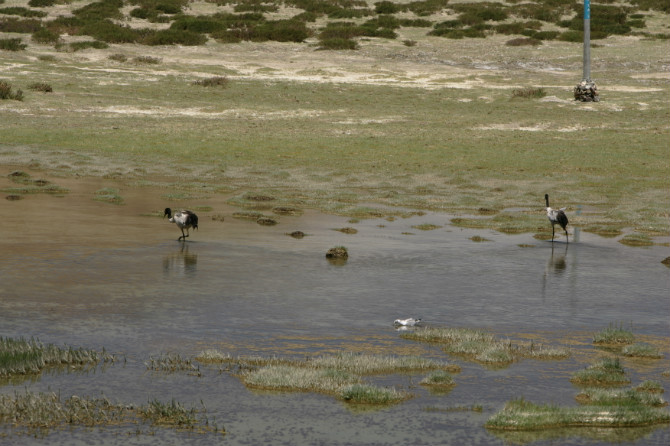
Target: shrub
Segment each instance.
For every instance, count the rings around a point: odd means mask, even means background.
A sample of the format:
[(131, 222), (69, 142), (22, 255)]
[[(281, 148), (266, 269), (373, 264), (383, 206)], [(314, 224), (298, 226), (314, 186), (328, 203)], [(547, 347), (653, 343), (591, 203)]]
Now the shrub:
[(553, 40), (557, 38), (561, 33), (557, 31), (539, 31), (532, 35), (533, 38), (541, 40)]
[(12, 91), (12, 87), (7, 81), (0, 80), (0, 99), (4, 100), (5, 99), (11, 99), (21, 101), (23, 100), (23, 93), (20, 89), (15, 92)]
[(164, 29), (166, 30), (160, 30), (148, 35), (140, 41), (147, 45), (169, 45), (178, 44), (188, 46), (202, 45), (207, 41), (207, 37), (201, 34), (186, 30)]
[(289, 20), (279, 20), (264, 23), (257, 26), (255, 30), (255, 34), (264, 39), (282, 42), (303, 42), (310, 34), (306, 27), (305, 22)]
[(148, 56), (138, 56), (132, 59), (135, 63), (144, 64), (160, 64), (162, 60), (159, 58)]
[(109, 47), (107, 43), (99, 41), (82, 41), (80, 42), (73, 42), (69, 44), (69, 48), (74, 52), (90, 48), (100, 49), (104, 49)]
[(558, 40), (570, 42), (583, 42), (584, 38), (583, 31), (579, 31), (572, 30), (561, 33), (558, 37)]
[(102, 0), (102, 1), (91, 3), (73, 11), (73, 14), (78, 18), (89, 21), (101, 21), (107, 19), (122, 19), (123, 15), (120, 11), (120, 9), (123, 5), (123, 0)]
[(537, 88), (531, 87), (526, 87), (528, 88), (515, 89), (511, 92), (513, 97), (528, 98), (528, 99), (533, 98), (541, 98), (546, 96), (546, 91), (541, 87)]
[(31, 19), (20, 20), (16, 18), (8, 18), (6, 19), (0, 19), (0, 32), (23, 33), (33, 33), (37, 31), (42, 28), (41, 20)]
[(419, 16), (426, 16), (434, 14), (440, 11), (446, 7), (448, 3), (448, 0), (426, 0), (422, 1), (414, 1), (407, 4), (407, 9), (413, 12)]
[(46, 93), (51, 92), (53, 91), (52, 86), (48, 84), (43, 82), (34, 82), (30, 84), (26, 87), (30, 90), (34, 91), (38, 91)]
[(141, 33), (137, 30), (128, 27), (115, 24), (110, 21), (105, 20), (103, 21), (86, 23), (79, 31), (78, 34), (90, 36), (98, 40), (110, 43), (134, 43), (141, 39)]
[(433, 26), (433, 22), (430, 21), (425, 19), (399, 19), (399, 22), (401, 26), (406, 27), (422, 27), (424, 28)]
[(183, 16), (174, 21), (171, 25), (169, 29), (178, 30), (186, 30), (199, 33), (210, 33), (228, 29), (228, 20), (221, 20), (214, 17), (201, 17)]
[(518, 38), (507, 41), (506, 44), (508, 46), (532, 46), (541, 45), (542, 41), (537, 39), (531, 38)]
[(57, 33), (45, 28), (41, 28), (40, 30), (36, 31), (32, 34), (32, 40), (38, 43), (47, 44), (53, 44), (58, 42), (61, 36)]
[(48, 7), (53, 6), (56, 2), (56, 0), (29, 0), (28, 5), (32, 7)]
[(108, 59), (113, 60), (119, 62), (126, 62), (128, 59), (129, 58), (125, 55), (120, 53), (116, 53), (111, 55), (110, 56), (109, 54)]
[(375, 12), (378, 14), (394, 14), (400, 11), (400, 6), (390, 1), (385, 0), (375, 3)]
[(359, 18), (372, 15), (373, 11), (369, 9), (350, 9), (338, 7), (335, 7), (327, 13), (328, 17), (334, 19), (342, 19)]
[(0, 39), (0, 50), (14, 51), (18, 51), (23, 50), (28, 46), (23, 44), (21, 38), (10, 38), (8, 39)]
[[(601, 5), (594, 5), (592, 8), (592, 14), (590, 24), (592, 38), (603, 38), (613, 34), (626, 34), (631, 31), (631, 27), (627, 23), (627, 11), (624, 7)], [(583, 5), (574, 5), (577, 13), (572, 19), (558, 22), (559, 25), (575, 31), (583, 30)]]
[(195, 81), (194, 80), (193, 85), (197, 85), (207, 87), (218, 86), (223, 87), (227, 87), (229, 83), (228, 78), (223, 76), (217, 76), (213, 77)]
[(506, 8), (496, 3), (485, 3), (461, 3), (453, 5), (452, 8), (460, 14), (459, 18), (462, 22), (470, 25), (487, 21), (501, 21), (507, 19), (508, 15)]
[(320, 50), (354, 50), (358, 49), (358, 44), (353, 40), (345, 38), (327, 38), (323, 39), (320, 39), (320, 46), (317, 48)]
[(48, 14), (42, 11), (37, 11), (33, 10), (23, 7), (8, 7), (4, 8), (0, 8), (0, 14), (11, 15), (15, 15), (23, 17), (44, 17)]

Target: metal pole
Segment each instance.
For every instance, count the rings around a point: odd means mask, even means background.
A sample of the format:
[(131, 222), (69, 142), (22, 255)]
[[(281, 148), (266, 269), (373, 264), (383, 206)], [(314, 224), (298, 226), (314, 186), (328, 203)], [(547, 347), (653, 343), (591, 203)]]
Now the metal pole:
[(574, 88), (574, 95), (575, 99), (584, 102), (599, 102), (599, 96), (596, 85), (591, 79), (590, 48), (590, 0), (584, 0), (584, 33), (583, 56), (583, 77), (581, 82)]
[(584, 36), (583, 59), (583, 80), (588, 83), (591, 81), (590, 64), (590, 0), (584, 0)]

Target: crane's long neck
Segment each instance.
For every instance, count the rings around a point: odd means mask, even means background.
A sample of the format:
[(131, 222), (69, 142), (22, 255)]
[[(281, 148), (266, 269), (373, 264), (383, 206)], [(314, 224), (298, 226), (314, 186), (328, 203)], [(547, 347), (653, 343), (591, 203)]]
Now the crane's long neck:
[(550, 207), (549, 204), (549, 199), (548, 194), (545, 194), (545, 200), (547, 209), (548, 208)]

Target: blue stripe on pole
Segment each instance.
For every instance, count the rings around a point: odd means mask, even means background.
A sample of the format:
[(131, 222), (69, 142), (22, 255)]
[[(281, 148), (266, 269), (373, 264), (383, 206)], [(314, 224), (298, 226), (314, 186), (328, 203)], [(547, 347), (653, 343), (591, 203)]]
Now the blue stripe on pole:
[(590, 20), (590, 0), (584, 0), (584, 20)]

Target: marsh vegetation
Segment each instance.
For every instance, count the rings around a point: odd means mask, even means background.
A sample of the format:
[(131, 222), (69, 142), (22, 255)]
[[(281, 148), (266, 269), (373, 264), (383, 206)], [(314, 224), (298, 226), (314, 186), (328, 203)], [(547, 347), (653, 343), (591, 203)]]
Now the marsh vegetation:
[(456, 355), (485, 364), (498, 365), (509, 364), (522, 358), (527, 358), (549, 360), (566, 359), (570, 354), (569, 350), (563, 347), (546, 346), (525, 341), (521, 342), (508, 339), (501, 339), (486, 331), (463, 328), (433, 327), (427, 327), (401, 333), (400, 336), (406, 339), (424, 342), (439, 344), (446, 353)]

